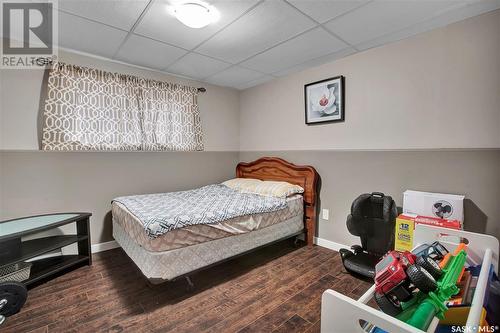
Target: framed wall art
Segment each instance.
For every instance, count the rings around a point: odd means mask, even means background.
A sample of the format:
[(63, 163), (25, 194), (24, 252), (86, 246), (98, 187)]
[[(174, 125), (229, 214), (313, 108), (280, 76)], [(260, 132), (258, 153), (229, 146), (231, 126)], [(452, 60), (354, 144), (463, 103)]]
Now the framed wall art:
[(328, 122), (335, 122), (344, 121), (345, 117), (344, 96), (345, 92), (343, 75), (307, 84), (304, 86), (305, 102), (305, 123), (309, 125)]

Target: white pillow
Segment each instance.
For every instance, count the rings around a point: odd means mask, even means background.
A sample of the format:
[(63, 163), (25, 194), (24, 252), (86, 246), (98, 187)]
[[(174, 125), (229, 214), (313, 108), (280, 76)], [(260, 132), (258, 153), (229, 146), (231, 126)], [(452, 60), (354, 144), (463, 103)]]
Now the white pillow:
[(240, 191), (246, 193), (253, 193), (266, 196), (281, 197), (286, 197), (295, 194), (304, 192), (304, 189), (300, 186), (291, 184), (287, 182), (281, 181), (262, 181), (257, 179), (245, 178), (235, 178), (222, 183), (229, 187)]
[(262, 181), (258, 179), (246, 178), (236, 178), (225, 181), (222, 184), (227, 186), (233, 189), (243, 191), (250, 191), (255, 188), (256, 188), (259, 183), (262, 183)]

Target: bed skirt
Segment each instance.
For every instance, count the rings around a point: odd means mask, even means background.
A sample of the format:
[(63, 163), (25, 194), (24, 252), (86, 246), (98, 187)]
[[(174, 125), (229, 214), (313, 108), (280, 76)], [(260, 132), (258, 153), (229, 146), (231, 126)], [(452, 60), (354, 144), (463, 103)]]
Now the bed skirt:
[(119, 224), (113, 221), (113, 236), (117, 242), (138, 267), (146, 278), (152, 283), (157, 284), (186, 274), (226, 259), (298, 233), (304, 229), (303, 216), (296, 216), (285, 221), (260, 229), (239, 235), (231, 236), (202, 243), (172, 250), (160, 252), (153, 252), (145, 249), (135, 242)]

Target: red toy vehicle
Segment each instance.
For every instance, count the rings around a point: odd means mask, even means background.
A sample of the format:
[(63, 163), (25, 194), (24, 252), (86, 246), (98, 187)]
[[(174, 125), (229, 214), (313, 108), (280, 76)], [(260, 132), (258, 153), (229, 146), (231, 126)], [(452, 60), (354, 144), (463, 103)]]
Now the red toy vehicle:
[(375, 299), (381, 310), (393, 316), (395, 316), (401, 312), (401, 307), (400, 302), (405, 302), (410, 300), (413, 296), (413, 292), (416, 288), (425, 293), (433, 291), (438, 287), (435, 278), (441, 275), (441, 271), (435, 261), (429, 257), (418, 257), (414, 254), (407, 251), (403, 252), (393, 251), (389, 251), (375, 267)]

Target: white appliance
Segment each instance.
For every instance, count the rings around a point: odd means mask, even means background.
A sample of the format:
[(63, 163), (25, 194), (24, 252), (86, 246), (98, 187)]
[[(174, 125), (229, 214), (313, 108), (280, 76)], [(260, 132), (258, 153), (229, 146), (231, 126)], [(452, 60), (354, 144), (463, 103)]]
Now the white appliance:
[(443, 219), (464, 221), (464, 209), (463, 207), (464, 195), (445, 194), (408, 190), (404, 192), (403, 201), (403, 213), (414, 214), (422, 216), (434, 217)]

